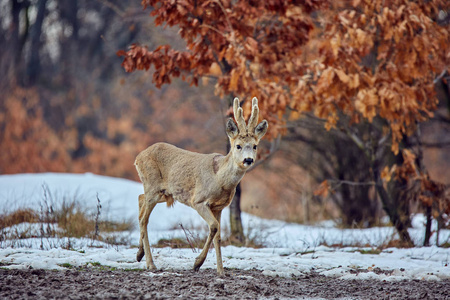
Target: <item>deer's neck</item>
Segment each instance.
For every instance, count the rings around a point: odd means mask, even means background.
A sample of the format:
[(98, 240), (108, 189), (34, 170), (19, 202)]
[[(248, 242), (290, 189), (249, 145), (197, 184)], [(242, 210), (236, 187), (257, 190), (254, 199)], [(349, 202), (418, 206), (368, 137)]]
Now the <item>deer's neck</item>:
[(232, 189), (236, 187), (243, 177), (246, 171), (237, 165), (234, 161), (232, 157), (232, 153), (230, 151), (226, 156), (222, 156), (216, 160), (217, 171), (216, 174), (220, 185), (225, 189)]

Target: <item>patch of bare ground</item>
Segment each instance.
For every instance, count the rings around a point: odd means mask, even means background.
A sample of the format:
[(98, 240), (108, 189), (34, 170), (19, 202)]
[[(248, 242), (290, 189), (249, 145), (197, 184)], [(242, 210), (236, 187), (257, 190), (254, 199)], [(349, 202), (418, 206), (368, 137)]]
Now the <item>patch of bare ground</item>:
[(46, 299), (50, 298), (65, 299), (225, 299), (283, 299), (290, 298), (303, 299), (318, 298), (337, 299), (450, 299), (450, 281), (431, 282), (427, 281), (409, 281), (391, 282), (355, 280), (340, 280), (322, 276), (313, 272), (301, 277), (285, 278), (264, 276), (261, 271), (253, 270), (247, 271), (232, 269), (226, 270), (226, 277), (218, 278), (215, 270), (205, 269), (198, 272), (191, 271), (167, 270), (153, 273), (145, 271), (67, 269), (63, 271), (43, 270), (14, 270), (0, 269), (0, 299)]

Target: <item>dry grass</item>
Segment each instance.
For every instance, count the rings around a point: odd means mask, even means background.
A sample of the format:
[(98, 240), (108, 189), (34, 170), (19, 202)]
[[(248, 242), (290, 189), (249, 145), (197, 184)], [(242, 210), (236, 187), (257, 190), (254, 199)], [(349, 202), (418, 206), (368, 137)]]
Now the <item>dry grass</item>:
[(18, 224), (25, 223), (35, 223), (39, 222), (39, 214), (33, 210), (31, 209), (19, 209), (9, 214), (4, 214), (0, 215), (0, 230), (4, 229), (4, 228), (13, 226)]
[[(164, 239), (165, 238), (158, 240), (157, 244), (153, 245), (154, 248), (163, 248), (167, 247), (174, 248), (192, 248), (192, 246), (185, 240), (180, 238)], [(200, 247), (195, 247), (195, 249), (199, 248)]]
[(348, 247), (359, 248), (363, 248), (356, 251), (362, 254), (379, 254), (386, 249), (391, 248), (412, 248), (414, 247), (392, 236), (392, 237), (386, 239), (383, 244), (378, 246), (374, 246), (368, 243), (362, 243), (358, 242), (350, 244), (337, 243), (333, 244), (329, 244), (325, 242), (320, 242), (319, 245), (328, 247), (333, 248), (344, 248)]
[[(108, 233), (116, 232), (129, 231), (133, 229), (133, 224), (128, 221), (118, 221), (98, 220), (95, 215), (84, 208), (76, 202), (72, 202), (68, 204), (63, 203), (61, 209), (55, 211), (55, 221), (60, 229), (62, 230), (62, 236), (71, 237), (94, 237), (96, 226), (97, 224), (99, 233)], [(100, 234), (98, 239), (102, 240), (101, 235)]]
[[(176, 249), (179, 248), (189, 248), (196, 252), (200, 249), (202, 249), (206, 241), (206, 237), (199, 237), (194, 240), (190, 239), (189, 241), (182, 238), (161, 239), (155, 244), (151, 247), (158, 248), (163, 248), (168, 247)], [(234, 241), (230, 238), (222, 239), (221, 246), (227, 246), (231, 245), (239, 247), (248, 247), (258, 249), (264, 246), (258, 243), (253, 240), (243, 243), (239, 241)], [(213, 244), (211, 244), (211, 248), (213, 248)]]
[(82, 206), (75, 196), (70, 200), (63, 198), (60, 204), (55, 205), (55, 197), (47, 197), (41, 204), (40, 210), (26, 209), (18, 209), (14, 211), (0, 215), (0, 242), (8, 240), (20, 240), (28, 238), (88, 238), (95, 240), (103, 241), (109, 244), (115, 245), (128, 243), (121, 237), (115, 236), (119, 233), (133, 230), (134, 226), (132, 222), (128, 220), (119, 221), (101, 220), (99, 217), (101, 213), (101, 205), (95, 213)]
[[(203, 248), (207, 238), (207, 230), (203, 234), (195, 233), (189, 229), (184, 227), (180, 224), (181, 227), (185, 234), (185, 238), (170, 238), (168, 239), (164, 238), (159, 240), (156, 244), (152, 245), (152, 247), (157, 248), (162, 248), (166, 247), (175, 248), (191, 248), (194, 252), (198, 252), (198, 250)], [(232, 238), (234, 237), (226, 230), (222, 232), (221, 246), (227, 246), (231, 245), (239, 247), (248, 247), (258, 249), (263, 247), (263, 238), (260, 236), (251, 233), (256, 230), (256, 228), (248, 228), (246, 237), (244, 242)], [(211, 248), (213, 248), (213, 244), (211, 244)]]

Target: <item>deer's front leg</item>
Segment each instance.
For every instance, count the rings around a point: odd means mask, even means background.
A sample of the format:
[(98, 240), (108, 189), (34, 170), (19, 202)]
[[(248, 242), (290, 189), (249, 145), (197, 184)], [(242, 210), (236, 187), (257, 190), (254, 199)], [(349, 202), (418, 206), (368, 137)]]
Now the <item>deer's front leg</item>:
[(209, 206), (203, 202), (203, 203), (199, 204), (194, 207), (200, 215), (207, 223), (209, 227), (209, 234), (206, 242), (202, 251), (195, 261), (194, 266), (194, 271), (198, 271), (203, 264), (206, 258), (207, 254), (212, 242), (220, 228), (220, 224), (216, 219)]
[(220, 276), (223, 276), (224, 274), (223, 264), (221, 252), (221, 231), (220, 227), (221, 217), (221, 212), (223, 211), (219, 210), (221, 211), (214, 211), (213, 213), (219, 225), (219, 228), (213, 240), (214, 245), (216, 254), (217, 264), (217, 271)]

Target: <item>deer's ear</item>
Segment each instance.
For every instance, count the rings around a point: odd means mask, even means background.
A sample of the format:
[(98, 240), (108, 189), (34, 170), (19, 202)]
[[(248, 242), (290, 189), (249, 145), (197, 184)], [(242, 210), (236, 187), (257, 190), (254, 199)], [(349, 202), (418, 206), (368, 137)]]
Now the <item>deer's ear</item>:
[(238, 130), (237, 126), (234, 121), (230, 118), (229, 118), (226, 125), (226, 132), (229, 138), (232, 139), (236, 138), (236, 137), (238, 134)]
[(255, 134), (259, 141), (264, 135), (265, 135), (268, 129), (268, 122), (265, 120), (264, 120), (258, 124), (255, 129)]

